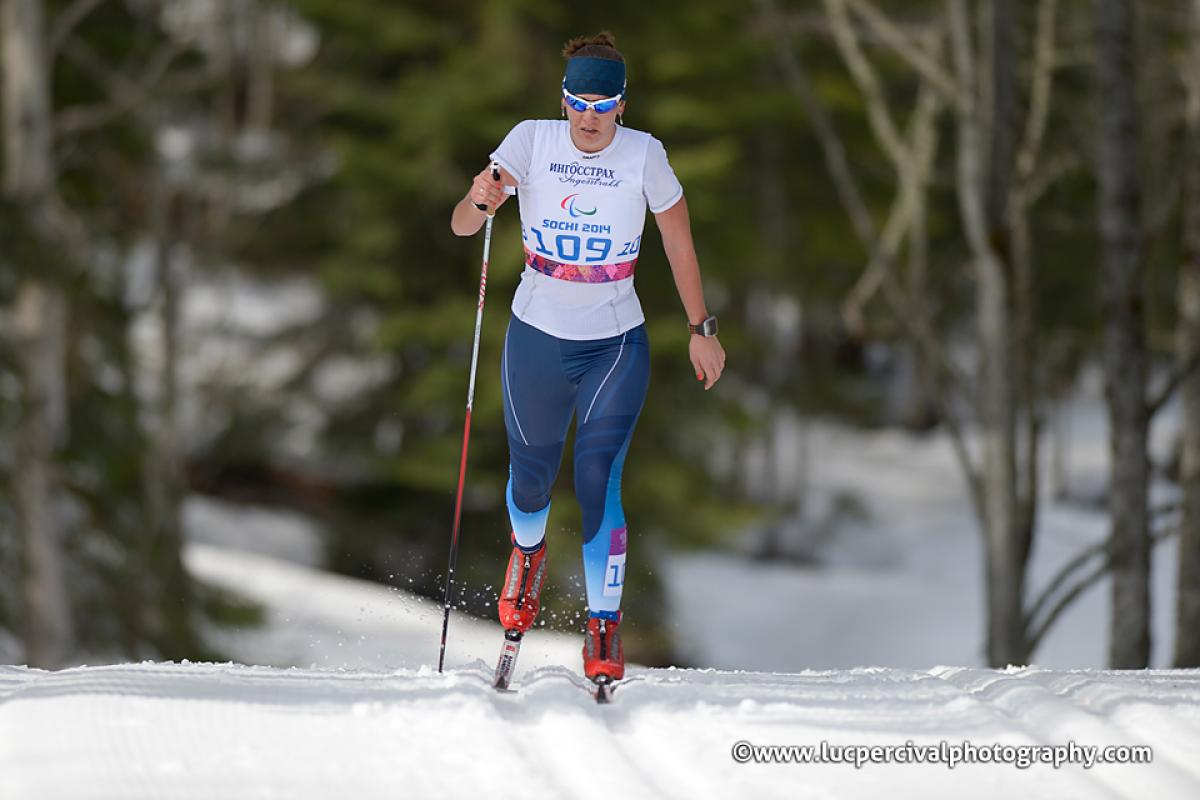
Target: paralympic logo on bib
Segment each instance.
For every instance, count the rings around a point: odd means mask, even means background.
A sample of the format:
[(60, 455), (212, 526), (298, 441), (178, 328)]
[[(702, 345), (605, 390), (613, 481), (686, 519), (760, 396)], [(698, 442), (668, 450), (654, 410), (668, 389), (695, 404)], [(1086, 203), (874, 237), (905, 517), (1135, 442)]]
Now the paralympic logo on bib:
[(582, 216), (590, 216), (597, 213), (597, 208), (594, 207), (590, 210), (584, 210), (576, 206), (576, 199), (579, 195), (577, 193), (566, 196), (562, 201), (560, 206), (569, 213), (571, 217), (576, 218)]

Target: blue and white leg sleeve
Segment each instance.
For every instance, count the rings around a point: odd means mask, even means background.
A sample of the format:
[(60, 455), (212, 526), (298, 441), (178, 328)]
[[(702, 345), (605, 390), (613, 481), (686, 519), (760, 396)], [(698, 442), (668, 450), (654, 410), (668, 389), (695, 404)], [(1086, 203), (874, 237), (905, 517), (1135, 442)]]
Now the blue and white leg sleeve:
[[(590, 531), (590, 538), (586, 539), (582, 547), (589, 612), (591, 616), (617, 619), (624, 587), (628, 539), (625, 517), (621, 500), (621, 475), (628, 447), (628, 437), (610, 462), (603, 501), (603, 514), (597, 526)], [(626, 427), (623, 433), (631, 432)]]
[(545, 506), (539, 510), (532, 512), (522, 511), (517, 505), (513, 495), (513, 481), (510, 468), (510, 477), (507, 484), (506, 497), (508, 510), (514, 536), (517, 546), (526, 551), (534, 551), (541, 545), (545, 537), (547, 523), (551, 501), (547, 500)]

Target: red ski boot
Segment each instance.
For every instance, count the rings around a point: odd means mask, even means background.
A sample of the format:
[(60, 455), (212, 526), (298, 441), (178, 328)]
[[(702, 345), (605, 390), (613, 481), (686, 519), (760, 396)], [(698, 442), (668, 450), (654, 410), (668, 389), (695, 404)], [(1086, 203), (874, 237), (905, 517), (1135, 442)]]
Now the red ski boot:
[(624, 674), (624, 662), (623, 647), (618, 629), (622, 613), (618, 612), (618, 620), (591, 617), (588, 621), (583, 650), (584, 672), (588, 679), (598, 683), (606, 683), (621, 680)]
[(508, 566), (502, 591), (498, 601), (499, 619), (506, 631), (526, 632), (534, 623), (540, 608), (540, 594), (545, 580), (547, 550), (545, 542), (535, 551), (528, 553), (517, 547), (514, 539), (514, 547)]

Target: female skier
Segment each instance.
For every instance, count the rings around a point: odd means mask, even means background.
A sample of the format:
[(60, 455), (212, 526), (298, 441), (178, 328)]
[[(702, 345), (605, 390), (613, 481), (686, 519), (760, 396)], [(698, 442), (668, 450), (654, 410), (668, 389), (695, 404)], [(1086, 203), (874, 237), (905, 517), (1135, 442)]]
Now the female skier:
[(642, 310), (633, 283), (647, 206), (654, 213), (691, 333), (688, 353), (697, 377), (709, 390), (724, 370), (725, 354), (717, 339), (716, 318), (707, 313), (684, 193), (657, 138), (623, 126), (627, 66), (608, 32), (568, 42), (563, 52), (566, 62), (561, 97), (564, 120), (525, 120), (514, 127), (490, 157), (500, 168), (500, 182), (485, 167), (453, 211), (451, 227), (458, 236), (474, 235), (487, 217), (477, 204), (496, 209), (513, 193), (518, 194), (526, 263), (513, 302), (502, 358), (502, 388), (510, 461), (506, 498), (512, 527), (513, 548), (499, 601), (499, 618), (506, 631), (527, 631), (537, 619), (546, 567), (545, 532), (551, 496), (572, 414), (576, 418), (575, 487), (583, 518), (583, 556), (589, 615), (583, 651), (585, 676), (598, 683), (622, 679), (625, 659), (618, 631), (628, 538), (620, 491), (622, 467), (648, 389), (649, 349)]

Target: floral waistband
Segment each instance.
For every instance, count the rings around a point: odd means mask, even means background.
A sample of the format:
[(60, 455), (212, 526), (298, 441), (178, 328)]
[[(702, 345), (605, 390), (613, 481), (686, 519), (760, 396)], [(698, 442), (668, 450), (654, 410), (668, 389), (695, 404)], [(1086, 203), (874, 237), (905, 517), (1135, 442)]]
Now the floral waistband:
[(634, 273), (637, 259), (629, 261), (610, 264), (583, 265), (563, 264), (546, 258), (533, 252), (525, 247), (525, 264), (537, 271), (554, 278), (567, 281), (587, 283), (601, 283), (617, 281), (632, 277)]

